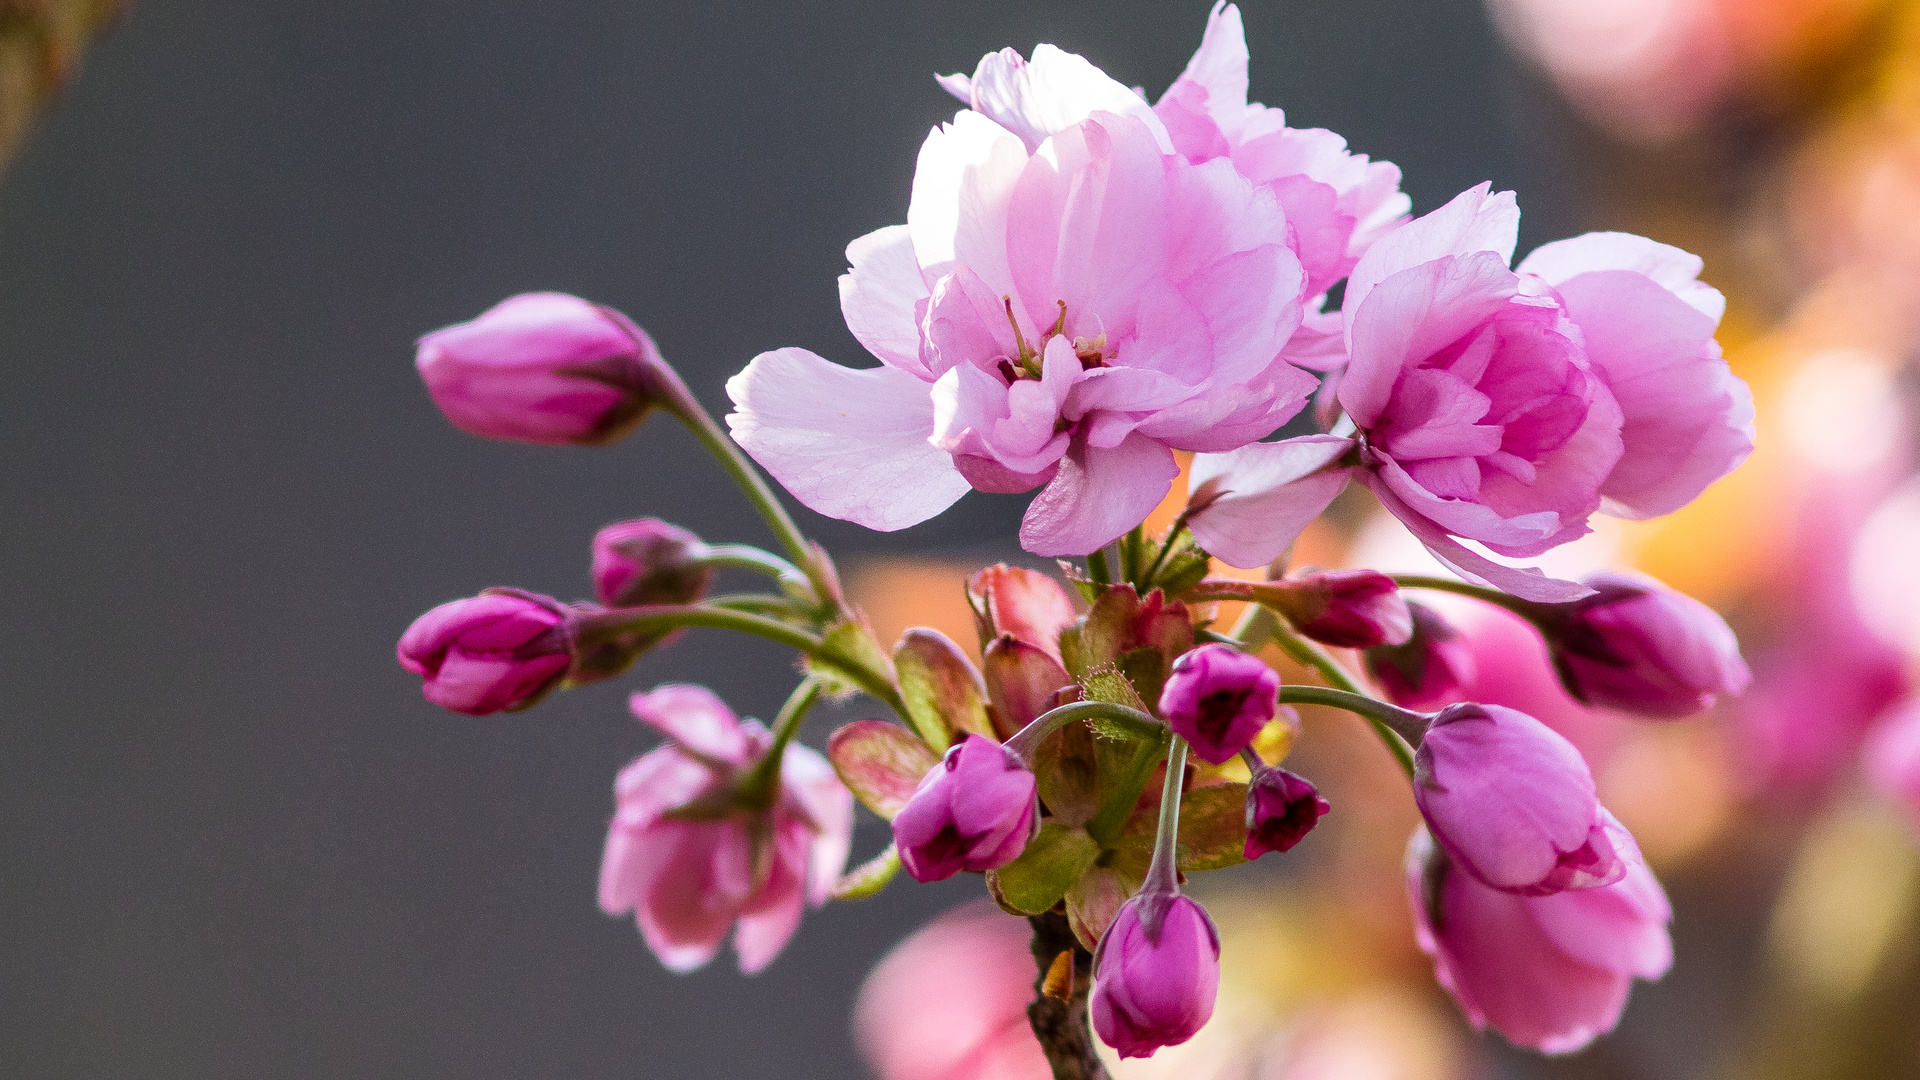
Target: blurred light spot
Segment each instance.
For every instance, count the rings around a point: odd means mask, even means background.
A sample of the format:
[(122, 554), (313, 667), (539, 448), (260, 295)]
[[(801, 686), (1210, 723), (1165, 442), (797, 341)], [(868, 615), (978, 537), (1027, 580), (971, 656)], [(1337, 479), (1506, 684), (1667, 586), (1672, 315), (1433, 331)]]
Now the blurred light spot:
[(1882, 808), (1839, 807), (1814, 824), (1805, 837), (1774, 912), (1769, 937), (1774, 953), (1809, 992), (1836, 1004), (1849, 1000), (1866, 986), (1913, 903), (1916, 884), (1920, 884), (1920, 860), (1904, 827)]
[(1920, 657), (1920, 479), (1910, 480), (1872, 512), (1854, 538), (1849, 569), (1854, 602), (1870, 628), (1890, 643), (1906, 650), (1911, 656)]
[(1783, 427), (1796, 456), (1821, 469), (1842, 475), (1860, 472), (1883, 462), (1899, 443), (1902, 415), (1889, 364), (1884, 358), (1860, 349), (1833, 349), (1810, 355), (1790, 377), (1783, 403)]

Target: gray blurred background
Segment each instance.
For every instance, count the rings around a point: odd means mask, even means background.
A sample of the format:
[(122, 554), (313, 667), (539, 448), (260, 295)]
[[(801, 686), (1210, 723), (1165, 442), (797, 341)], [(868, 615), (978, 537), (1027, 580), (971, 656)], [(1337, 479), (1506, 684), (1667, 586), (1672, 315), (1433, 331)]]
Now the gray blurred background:
[[(555, 450), (482, 442), (439, 417), (411, 371), (412, 339), (525, 289), (565, 289), (622, 308), (648, 328), (712, 410), (724, 410), (723, 380), (761, 349), (798, 344), (859, 367), (870, 363), (840, 323), (835, 286), (848, 240), (903, 218), (917, 144), (955, 105), (931, 80), (1001, 46), (1053, 41), (1156, 95), (1180, 72), (1206, 24), (1204, 1), (730, 4), (393, 1), (310, 4), (142, 0), (31, 133), (0, 185), (0, 914), (0, 1074), (10, 1077), (860, 1077), (847, 1016), (860, 976), (885, 949), (929, 916), (979, 892), (972, 877), (931, 888), (901, 880), (873, 901), (814, 912), (771, 971), (743, 979), (724, 958), (692, 977), (672, 977), (593, 898), (614, 771), (653, 741), (623, 709), (624, 693), (667, 680), (703, 680), (745, 712), (770, 716), (792, 682), (783, 653), (699, 632), (615, 682), (557, 698), (524, 716), (470, 720), (430, 708), (391, 656), (399, 632), (429, 605), (497, 583), (585, 595), (587, 538), (606, 521), (653, 513), (717, 539), (766, 540), (755, 519), (690, 441), (665, 421), (608, 450)], [(1417, 213), (1484, 179), (1522, 191), (1522, 248), (1574, 230), (1530, 84), (1509, 69), (1476, 0), (1246, 1), (1255, 97), (1402, 165)], [(936, 522), (888, 537), (802, 515), (838, 555), (1007, 545), (1025, 499), (972, 496)], [(883, 829), (867, 820), (855, 854), (877, 849)]]

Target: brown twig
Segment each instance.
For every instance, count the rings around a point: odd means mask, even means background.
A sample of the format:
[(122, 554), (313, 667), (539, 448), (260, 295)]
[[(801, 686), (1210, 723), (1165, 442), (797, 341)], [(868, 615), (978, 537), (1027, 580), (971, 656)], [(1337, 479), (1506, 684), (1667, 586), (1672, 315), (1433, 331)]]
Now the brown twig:
[[(1111, 1080), (1096, 1053), (1087, 1018), (1087, 1004), (1092, 982), (1092, 955), (1078, 943), (1064, 914), (1052, 912), (1029, 918), (1033, 931), (1031, 949), (1038, 971), (1034, 985), (1035, 999), (1026, 1009), (1032, 1030), (1049, 1060), (1054, 1080)], [(1059, 954), (1068, 951), (1073, 954), (1071, 994), (1064, 1000), (1046, 994), (1047, 976)]]

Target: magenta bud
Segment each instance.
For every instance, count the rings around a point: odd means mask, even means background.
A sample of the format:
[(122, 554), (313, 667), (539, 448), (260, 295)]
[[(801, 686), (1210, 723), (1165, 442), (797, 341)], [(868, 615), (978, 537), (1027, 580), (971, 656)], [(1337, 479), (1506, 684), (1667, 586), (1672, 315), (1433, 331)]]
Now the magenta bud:
[(1196, 755), (1216, 765), (1224, 763), (1249, 745), (1254, 737), (1276, 715), (1280, 678), (1265, 662), (1230, 645), (1209, 642), (1181, 655), (1174, 663), (1159, 698), (1159, 712), (1174, 732), (1187, 740)]
[(1219, 939), (1217, 929), (1200, 904), (1178, 893), (1143, 892), (1125, 902), (1097, 946), (1094, 961), (1094, 986), (1089, 1005), (1090, 1021), (1099, 1038), (1125, 1058), (1148, 1057), (1163, 1047), (1183, 1043), (1196, 1034), (1212, 1015), (1219, 983)]
[(1363, 655), (1368, 672), (1391, 701), (1402, 706), (1417, 709), (1434, 709), (1457, 700), (1463, 688), (1474, 680), (1477, 668), (1469, 640), (1431, 608), (1417, 602), (1406, 602), (1412, 623), (1409, 638), (1400, 645), (1382, 645), (1367, 649)]
[(1535, 718), (1499, 705), (1457, 704), (1434, 716), (1415, 756), (1414, 798), (1436, 841), (1463, 870), (1493, 888), (1521, 895), (1539, 896), (1617, 882), (1637, 853), (1630, 836), (1600, 805), (1589, 766), (1571, 742)]
[(1312, 830), (1320, 817), (1330, 811), (1330, 805), (1306, 779), (1280, 768), (1262, 767), (1254, 770), (1247, 794), (1246, 807), (1247, 835), (1243, 851), (1249, 862), (1268, 852), (1284, 853), (1292, 848)]
[(1605, 571), (1585, 579), (1596, 595), (1573, 602), (1541, 621), (1563, 683), (1574, 697), (1590, 705), (1607, 706), (1655, 717), (1679, 718), (1710, 708), (1719, 694), (1738, 694), (1746, 689), (1752, 678), (1733, 631), (1719, 615), (1699, 601), (1647, 578)]
[(443, 604), (418, 617), (398, 642), (397, 655), (401, 667), (424, 677), (424, 697), (448, 710), (476, 716), (527, 708), (564, 680), (571, 666), (568, 607), (549, 597), (508, 589), (490, 589), (479, 595)]
[(509, 298), (473, 320), (427, 334), (417, 344), (416, 367), (437, 405), (458, 428), (485, 437), (551, 445), (608, 443), (632, 430), (661, 398), (657, 371), (663, 364), (651, 339), (622, 315), (576, 297), (558, 293), (528, 293)]
[(1475, 1028), (1493, 1027), (1517, 1045), (1556, 1055), (1576, 1051), (1616, 1026), (1634, 978), (1658, 979), (1671, 967), (1672, 947), (1667, 927), (1672, 912), (1661, 886), (1644, 864), (1635, 861), (1615, 884), (1539, 897), (1519, 896), (1489, 888), (1457, 868), (1418, 830), (1408, 854), (1407, 883), (1419, 946), (1434, 960), (1436, 978), (1452, 994)]
[(964, 735), (926, 775), (891, 824), (903, 867), (920, 882), (941, 881), (961, 871), (981, 872), (1002, 867), (1018, 857), (1036, 830), (1036, 778), (1023, 761), (999, 744), (976, 735)]
[(692, 532), (652, 517), (607, 525), (596, 534), (592, 543), (592, 574), (600, 602), (609, 607), (693, 604), (704, 597), (711, 585), (715, 571), (700, 561), (708, 547)]
[(1370, 570), (1316, 572), (1285, 581), (1267, 583), (1258, 587), (1262, 602), (1281, 611), (1299, 634), (1330, 646), (1361, 649), (1406, 643), (1412, 632), (1412, 619), (1407, 602), (1400, 595), (1397, 583), (1388, 575)]

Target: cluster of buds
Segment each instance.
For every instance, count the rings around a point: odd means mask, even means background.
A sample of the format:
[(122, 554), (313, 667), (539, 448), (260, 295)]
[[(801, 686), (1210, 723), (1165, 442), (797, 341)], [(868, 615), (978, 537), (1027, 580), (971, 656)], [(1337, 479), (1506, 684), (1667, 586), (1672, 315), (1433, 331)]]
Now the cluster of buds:
[[(1460, 594), (1516, 612), (1541, 634), (1567, 691), (1578, 700), (1663, 719), (1695, 714), (1749, 681), (1731, 629), (1706, 607), (1649, 580), (1610, 573), (1574, 583), (1493, 561), (1465, 542), (1524, 559), (1579, 536), (1598, 508), (1644, 518), (1677, 509), (1741, 460), (1750, 446), (1750, 403), (1712, 341), (1721, 302), (1690, 255), (1635, 237), (1604, 233), (1551, 245), (1509, 268), (1518, 213), (1511, 195), (1480, 187), (1411, 222), (1395, 170), (1245, 99), (1246, 48), (1236, 8), (1220, 4), (1191, 67), (1157, 105), (1060, 49), (997, 53), (943, 84), (967, 105), (922, 152), (908, 221), (856, 241), (841, 292), (849, 328), (884, 366), (848, 370), (798, 348), (763, 353), (727, 385), (737, 407), (723, 432), (635, 324), (611, 309), (557, 293), (522, 296), (419, 342), (419, 372), (447, 418), (476, 435), (541, 443), (606, 444), (657, 409), (687, 425), (771, 528), (781, 552), (702, 539), (654, 518), (609, 525), (591, 543), (592, 602), (497, 588), (432, 609), (401, 637), (399, 657), (436, 704), (473, 716), (528, 708), (553, 691), (613, 676), (693, 627), (753, 634), (797, 651), (805, 674), (770, 728), (742, 720), (707, 689), (667, 685), (633, 698), (633, 712), (667, 741), (619, 773), (600, 886), (606, 912), (634, 916), (650, 949), (676, 972), (707, 963), (730, 930), (744, 971), (770, 963), (811, 903), (872, 897), (902, 871), (924, 883), (976, 872), (999, 907), (1033, 922), (1047, 993), (1030, 1015), (1057, 1074), (1098, 1075), (1091, 1033), (1128, 1058), (1189, 1040), (1210, 1018), (1219, 984), (1220, 937), (1185, 878), (1292, 850), (1332, 808), (1308, 779), (1279, 767), (1307, 704), (1363, 716), (1401, 765), (1423, 821), (1407, 863), (1420, 944), (1473, 1021), (1549, 1053), (1573, 1049), (1614, 1026), (1632, 979), (1659, 977), (1669, 962), (1666, 900), (1573, 744), (1526, 711), (1461, 699), (1475, 678), (1473, 652), (1437, 606), (1405, 599), (1409, 589)], [(754, 461), (816, 511), (891, 530), (935, 516), (968, 490), (1032, 491), (1020, 541), (1065, 576), (997, 564), (965, 582), (979, 635), (977, 654), (924, 627), (886, 647), (841, 591), (832, 558), (795, 526)], [(1366, 488), (1458, 577), (1394, 576), (1363, 569), (1286, 572), (1292, 541), (1352, 483)], [(819, 756), (794, 739), (816, 699), (858, 692), (893, 714), (841, 726)], [(847, 872), (854, 799), (892, 825), (889, 847)], [(1186, 505), (1162, 536), (1143, 523), (1173, 487), (1177, 450), (1193, 453)], [(1266, 442), (1317, 391), (1321, 434)], [(761, 574), (765, 591), (710, 595), (721, 571)], [(1267, 569), (1266, 581), (1213, 575), (1215, 561)], [(1269, 644), (1312, 676), (1284, 686)], [(1232, 628), (1212, 623), (1219, 600), (1247, 605)], [(1345, 278), (1344, 309), (1321, 311), (1327, 288)], [(1908, 774), (1906, 742), (1886, 756)]]

